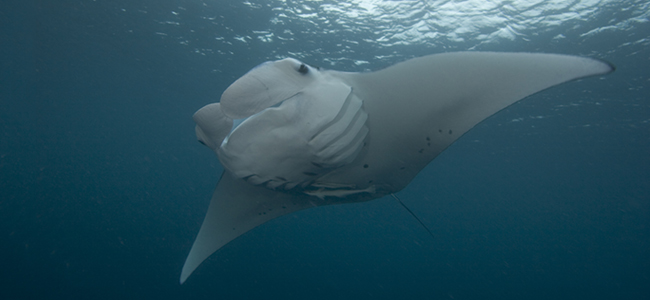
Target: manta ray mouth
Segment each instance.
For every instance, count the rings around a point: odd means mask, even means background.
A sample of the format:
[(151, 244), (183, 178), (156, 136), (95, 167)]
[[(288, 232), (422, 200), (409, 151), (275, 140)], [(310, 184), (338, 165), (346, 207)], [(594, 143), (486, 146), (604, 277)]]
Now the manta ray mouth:
[(235, 119), (232, 120), (233, 124), (231, 130), (221, 143), (220, 148), (225, 146), (227, 143), (229, 138), (232, 134), (237, 128), (248, 120), (252, 118), (254, 118), (259, 115), (270, 109), (279, 107), (285, 101), (282, 101), (251, 116), (243, 118)]

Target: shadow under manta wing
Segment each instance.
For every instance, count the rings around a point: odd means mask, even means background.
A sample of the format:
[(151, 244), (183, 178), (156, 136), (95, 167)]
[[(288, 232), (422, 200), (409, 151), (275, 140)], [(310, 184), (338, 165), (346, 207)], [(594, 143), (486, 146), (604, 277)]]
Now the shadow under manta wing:
[(612, 72), (615, 67), (602, 61), (566, 55), (522, 53), (460, 52), (431, 55), (406, 61), (380, 71), (369, 73), (350, 73), (315, 69), (295, 59), (287, 59), (261, 64), (233, 83), (222, 95), (221, 102), (205, 106), (194, 115), (197, 138), (216, 153), (225, 170), (212, 198), (207, 214), (182, 270), (181, 283), (211, 254), (230, 241), (257, 226), (276, 217), (310, 207), (372, 200), (403, 189), (421, 169), (463, 134), (481, 121), (518, 100), (547, 88), (570, 80)]

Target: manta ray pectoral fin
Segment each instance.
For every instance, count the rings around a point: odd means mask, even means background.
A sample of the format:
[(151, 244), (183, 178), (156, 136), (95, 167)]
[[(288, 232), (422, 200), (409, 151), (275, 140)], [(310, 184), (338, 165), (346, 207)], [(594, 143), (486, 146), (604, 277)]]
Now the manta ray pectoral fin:
[(364, 108), (368, 115), (369, 145), (362, 164), (367, 164), (370, 168), (362, 168), (358, 165), (337, 169), (322, 179), (331, 182), (361, 185), (372, 179), (373, 184), (391, 186), (390, 192), (396, 192), (405, 187), (423, 167), (466, 132), (478, 123), (510, 105), (530, 95), (559, 84), (584, 77), (607, 74), (615, 70), (614, 65), (595, 59), (566, 55), (531, 53), (455, 52), (425, 56), (406, 61), (376, 72), (366, 73), (356, 73), (328, 71), (328, 76), (337, 77), (352, 87), (355, 94), (364, 101)]
[(237, 179), (227, 172), (224, 172), (214, 193), (202, 225), (183, 267), (180, 279), (181, 285), (201, 263), (214, 252), (232, 240), (257, 226), (277, 217), (306, 208), (318, 205), (318, 198), (302, 194), (291, 194), (278, 192), (261, 186), (254, 186), (241, 179)]

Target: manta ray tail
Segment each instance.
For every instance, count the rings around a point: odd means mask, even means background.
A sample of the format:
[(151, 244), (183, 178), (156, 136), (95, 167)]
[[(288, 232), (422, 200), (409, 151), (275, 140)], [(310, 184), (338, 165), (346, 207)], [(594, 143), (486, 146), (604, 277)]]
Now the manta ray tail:
[(424, 227), (431, 236), (435, 238), (433, 234), (427, 226), (410, 210), (394, 193), (391, 193), (391, 196), (401, 204), (401, 206), (405, 208), (420, 224)]

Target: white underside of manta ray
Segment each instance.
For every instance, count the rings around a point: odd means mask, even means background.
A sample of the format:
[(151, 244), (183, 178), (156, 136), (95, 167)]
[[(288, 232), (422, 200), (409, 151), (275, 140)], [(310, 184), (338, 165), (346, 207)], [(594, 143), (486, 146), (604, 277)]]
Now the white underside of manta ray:
[(376, 72), (354, 73), (317, 69), (291, 58), (261, 64), (237, 80), (223, 93), (220, 103), (209, 104), (194, 114), (197, 138), (216, 153), (225, 170), (213, 195), (207, 214), (182, 270), (181, 283), (210, 255), (235, 238), (271, 219), (309, 207), (366, 201), (378, 198), (404, 189), (421, 169), (473, 126), (502, 109), (527, 96), (558, 84), (584, 77), (605, 74), (614, 71), (613, 65), (594, 59), (553, 54), (474, 52), (460, 52), (431, 55), (412, 59)]

